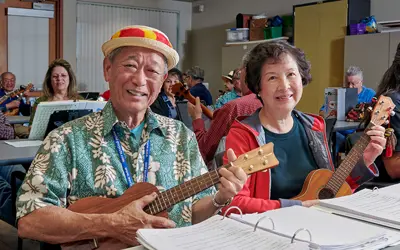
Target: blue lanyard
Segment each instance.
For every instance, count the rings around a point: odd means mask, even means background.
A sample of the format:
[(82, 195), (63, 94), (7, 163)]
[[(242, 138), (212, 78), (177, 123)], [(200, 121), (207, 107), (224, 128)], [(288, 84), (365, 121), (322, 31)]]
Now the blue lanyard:
[(175, 109), (174, 108), (171, 102), (168, 98), (164, 92), (161, 93), (161, 94), (164, 102), (167, 103), (169, 115), (169, 116), (167, 117), (172, 118), (172, 114), (171, 109)]
[[(115, 128), (113, 128), (112, 133), (113, 131), (113, 136), (119, 156), (123, 169), (126, 178), (129, 186), (130, 187), (134, 184), (133, 181), (132, 176), (130, 172), (127, 164), (125, 155), (121, 145), (121, 143), (116, 132)], [(146, 142), (145, 146), (144, 163), (143, 178), (143, 182), (147, 182), (147, 178), (150, 160), (150, 139)]]

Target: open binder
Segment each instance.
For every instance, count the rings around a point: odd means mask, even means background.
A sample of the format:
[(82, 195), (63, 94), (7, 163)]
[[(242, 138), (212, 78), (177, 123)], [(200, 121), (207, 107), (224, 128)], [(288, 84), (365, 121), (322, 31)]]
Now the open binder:
[(216, 215), (198, 224), (187, 227), (172, 229), (139, 229), (137, 232), (137, 239), (146, 249), (157, 250), (184, 250), (188, 249), (193, 250), (216, 249), (220, 250), (249, 249), (255, 250), (262, 249), (274, 249), (279, 250), (288, 249), (299, 250), (318, 249), (305, 242), (297, 241), (295, 234), (292, 240), (284, 237), (261, 230), (254, 231), (253, 227), (245, 224), (233, 219), (219, 215)]
[(400, 189), (400, 184), (388, 188), (380, 189), (364, 189), (354, 194), (333, 199), (321, 200), (319, 206), (326, 210), (336, 214), (371, 223), (395, 229), (400, 230), (400, 193), (398, 192)]
[(157, 250), (172, 249), (270, 249), (333, 249), (337, 250), (346, 249), (381, 249), (400, 242), (400, 234), (382, 227), (377, 226), (335, 215), (315, 209), (298, 206), (291, 207), (268, 211), (260, 214), (242, 214), (239, 208), (233, 206), (229, 209), (236, 209), (241, 214), (232, 214), (228, 217), (217, 215), (203, 222), (186, 228), (168, 229), (140, 229), (137, 233), (138, 241), (147, 249)]

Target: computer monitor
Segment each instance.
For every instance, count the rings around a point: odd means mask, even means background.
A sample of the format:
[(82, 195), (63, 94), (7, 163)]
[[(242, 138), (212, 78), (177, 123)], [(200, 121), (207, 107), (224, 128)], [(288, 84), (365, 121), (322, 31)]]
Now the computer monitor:
[(75, 101), (71, 100), (69, 101), (43, 102), (39, 103), (32, 123), (32, 127), (30, 132), (29, 139), (42, 140), (46, 132), (49, 121), (50, 115), (56, 111), (63, 110), (78, 110), (87, 109), (91, 110), (95, 112), (102, 110), (107, 102), (91, 101)]
[(79, 92), (79, 95), (86, 100), (92, 100), (96, 101), (99, 98), (100, 94), (99, 92)]

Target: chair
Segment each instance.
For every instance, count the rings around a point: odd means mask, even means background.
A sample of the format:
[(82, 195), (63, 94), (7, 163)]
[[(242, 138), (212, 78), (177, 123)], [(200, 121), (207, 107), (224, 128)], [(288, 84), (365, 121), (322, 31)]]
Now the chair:
[(336, 156), (337, 155), (336, 148), (336, 135), (334, 129), (337, 119), (335, 118), (328, 118), (330, 119), (325, 119), (325, 125), (326, 133), (328, 144), (332, 158), (334, 162), (335, 165), (337, 161)]
[(176, 107), (179, 119), (180, 120), (190, 129), (193, 130), (192, 121), (192, 120), (188, 112), (188, 101), (186, 100), (177, 100), (176, 103)]

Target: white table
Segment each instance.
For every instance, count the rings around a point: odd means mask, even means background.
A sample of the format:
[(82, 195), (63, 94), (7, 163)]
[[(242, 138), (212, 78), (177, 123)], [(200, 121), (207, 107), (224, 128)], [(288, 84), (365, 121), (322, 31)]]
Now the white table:
[[(14, 165), (19, 164), (30, 164), (33, 160), (39, 148), (39, 146), (26, 147), (15, 147), (8, 144), (4, 141), (0, 141), (0, 166)], [(9, 140), (12, 141), (23, 141), (21, 140)]]
[(7, 120), (8, 120), (10, 124), (21, 124), (28, 123), (30, 119), (30, 116), (7, 116)]

